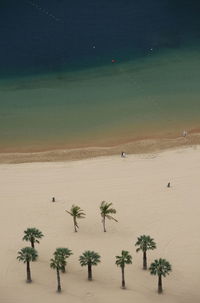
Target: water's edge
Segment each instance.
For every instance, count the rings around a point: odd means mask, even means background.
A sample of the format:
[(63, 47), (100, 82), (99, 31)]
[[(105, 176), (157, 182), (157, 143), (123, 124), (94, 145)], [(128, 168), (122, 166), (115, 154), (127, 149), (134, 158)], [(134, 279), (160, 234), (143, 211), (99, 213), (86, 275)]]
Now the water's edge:
[(43, 152), (23, 153), (0, 153), (0, 163), (3, 164), (32, 163), (30, 162), (60, 162), (78, 160), (98, 157), (116, 155), (120, 155), (123, 150), (127, 155), (132, 154), (147, 154), (151, 155), (165, 150), (183, 147), (189, 147), (193, 146), (195, 149), (200, 143), (200, 133), (194, 133), (185, 137), (152, 139), (140, 140), (110, 147), (98, 147), (78, 148), (74, 149), (52, 150)]

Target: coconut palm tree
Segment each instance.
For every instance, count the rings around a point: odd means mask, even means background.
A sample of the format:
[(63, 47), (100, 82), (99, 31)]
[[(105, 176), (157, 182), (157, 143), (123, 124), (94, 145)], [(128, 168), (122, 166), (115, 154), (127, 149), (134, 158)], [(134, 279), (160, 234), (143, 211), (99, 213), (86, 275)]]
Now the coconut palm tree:
[(159, 258), (161, 259), (157, 260), (157, 258), (150, 266), (150, 274), (159, 276), (158, 277), (158, 293), (162, 293), (163, 292), (162, 283), (162, 276), (165, 277), (172, 269), (171, 265), (167, 260)]
[(51, 268), (56, 270), (57, 276), (57, 292), (61, 292), (61, 287), (60, 274), (60, 270), (62, 270), (63, 266), (66, 266), (66, 262), (64, 258), (60, 255), (56, 255), (55, 257), (50, 260), (50, 266)]
[(116, 214), (116, 210), (113, 208), (111, 208), (112, 203), (107, 203), (106, 201), (102, 201), (100, 207), (100, 208), (102, 219), (103, 226), (104, 232), (106, 232), (105, 221), (106, 218), (110, 220), (115, 220), (113, 221), (118, 222), (115, 218), (110, 215), (111, 214)]
[(77, 219), (80, 219), (85, 218), (85, 214), (82, 209), (78, 206), (74, 205), (73, 204), (70, 210), (70, 211), (65, 210), (67, 211), (66, 212), (70, 214), (73, 218), (74, 228), (75, 232), (77, 232), (77, 228), (79, 228), (78, 224), (77, 223)]
[(26, 263), (27, 277), (27, 283), (31, 283), (32, 281), (31, 277), (30, 262), (36, 260), (38, 256), (37, 252), (34, 248), (30, 247), (24, 247), (26, 248), (22, 248), (19, 252), (18, 250), (18, 254), (17, 258), (18, 260), (24, 262), (22, 263)]
[(92, 281), (92, 266), (94, 266), (98, 265), (99, 262), (100, 264), (100, 255), (97, 253), (93, 251), (86, 251), (79, 257), (79, 261), (82, 267), (83, 266), (88, 266), (88, 280)]
[(143, 235), (137, 238), (137, 243), (136, 241), (135, 246), (139, 246), (136, 250), (136, 252), (139, 252), (141, 250), (143, 253), (143, 269), (146, 270), (147, 268), (147, 250), (152, 250), (156, 249), (156, 242), (155, 244), (154, 239), (149, 236)]
[(132, 256), (128, 253), (130, 252), (122, 250), (121, 255), (122, 256), (116, 256), (116, 261), (115, 263), (116, 265), (121, 267), (122, 275), (122, 288), (125, 289), (125, 276), (124, 272), (125, 268), (125, 264), (132, 264)]
[(24, 241), (30, 241), (32, 248), (34, 248), (34, 244), (36, 243), (40, 243), (38, 239), (40, 239), (44, 236), (41, 231), (35, 228), (26, 228), (28, 229), (24, 231), (24, 235), (25, 234), (23, 238)]
[(54, 256), (57, 257), (57, 256), (61, 256), (61, 259), (62, 257), (64, 261), (65, 261), (62, 268), (62, 272), (65, 273), (66, 270), (65, 267), (67, 263), (66, 260), (69, 256), (73, 254), (71, 250), (67, 248), (57, 248), (55, 252), (54, 251)]

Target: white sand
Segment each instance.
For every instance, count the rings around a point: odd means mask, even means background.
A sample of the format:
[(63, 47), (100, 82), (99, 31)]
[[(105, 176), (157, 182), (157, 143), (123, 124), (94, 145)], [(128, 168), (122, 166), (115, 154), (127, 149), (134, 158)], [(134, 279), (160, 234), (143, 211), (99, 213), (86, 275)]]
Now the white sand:
[[(0, 303), (7, 303), (53, 303), (57, 302), (62, 303), (113, 303), (145, 303), (158, 302), (195, 303), (200, 302), (199, 280), (200, 274), (200, 204), (200, 148), (192, 148), (166, 152), (156, 155), (147, 155), (129, 156), (125, 159), (116, 156), (71, 162), (57, 163), (1, 164), (0, 169), (1, 182), (0, 187), (1, 214), (0, 225), (1, 236), (0, 263)], [(142, 253), (136, 254), (134, 244), (138, 236), (145, 233), (152, 236), (157, 243), (157, 250), (148, 253), (149, 263), (159, 257), (165, 258), (173, 265), (173, 272), (163, 280), (164, 294), (159, 296), (156, 292), (157, 288), (157, 278), (142, 270)], [(27, 227), (35, 227), (40, 229), (45, 235), (37, 249), (39, 254), (39, 260), (31, 264), (33, 284), (25, 284), (26, 273), (25, 265), (16, 261), (17, 251), (28, 244), (22, 241), (23, 232)], [(56, 294), (56, 272), (49, 268), (49, 261), (55, 249), (64, 246), (73, 250), (74, 254), (69, 260), (67, 273), (61, 275), (63, 294)], [(94, 270), (94, 282), (87, 282), (87, 268), (81, 268), (78, 261), (79, 254), (88, 249), (97, 251), (101, 256), (103, 261)], [(103, 233), (99, 211), (99, 205), (102, 200), (111, 201), (117, 210), (117, 218), (119, 223), (107, 222), (108, 233)], [(133, 255), (133, 264), (126, 267), (126, 280), (127, 290), (121, 290), (121, 271), (115, 264), (115, 257), (123, 249), (127, 250)], [(72, 203), (76, 203), (84, 209), (87, 215), (86, 219), (80, 221), (80, 230), (76, 235), (73, 231), (72, 218), (63, 210), (71, 208)], [(56, 196), (57, 203), (51, 203), (51, 196)], [(172, 188), (166, 188), (168, 181), (172, 183)]]

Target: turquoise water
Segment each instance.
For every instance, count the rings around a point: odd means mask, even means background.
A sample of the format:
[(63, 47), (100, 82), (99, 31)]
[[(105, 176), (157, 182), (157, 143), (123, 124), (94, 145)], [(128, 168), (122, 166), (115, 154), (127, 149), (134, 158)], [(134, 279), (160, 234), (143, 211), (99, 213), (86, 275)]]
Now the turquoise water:
[(55, 72), (50, 74), (0, 80), (0, 151), (37, 151), (54, 148), (66, 148), (86, 146), (107, 146), (121, 142), (125, 142), (141, 138), (176, 136), (180, 135), (183, 129), (189, 130), (199, 128), (200, 116), (200, 73), (199, 69), (200, 63), (200, 53), (198, 48), (190, 48), (160, 51), (149, 50), (149, 54), (144, 58), (123, 63), (119, 61), (102, 67), (90, 68), (74, 72)]

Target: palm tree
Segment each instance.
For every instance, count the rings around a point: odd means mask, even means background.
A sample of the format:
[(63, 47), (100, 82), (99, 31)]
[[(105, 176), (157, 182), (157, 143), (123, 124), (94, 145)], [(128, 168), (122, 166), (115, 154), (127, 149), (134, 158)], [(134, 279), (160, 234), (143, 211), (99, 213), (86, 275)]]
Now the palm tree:
[(165, 277), (172, 269), (172, 268), (169, 262), (164, 259), (159, 258), (161, 259), (157, 260), (157, 258), (150, 266), (150, 274), (159, 276), (158, 277), (158, 293), (162, 293), (163, 292), (162, 283), (162, 276)]
[(24, 247), (26, 248), (22, 248), (19, 252), (18, 250), (18, 254), (17, 258), (18, 260), (24, 262), (22, 263), (26, 263), (27, 275), (27, 283), (31, 283), (32, 281), (31, 277), (30, 262), (36, 260), (38, 256), (37, 252), (34, 248), (30, 247)]
[(65, 210), (67, 211), (66, 212), (70, 214), (73, 218), (74, 228), (75, 232), (77, 232), (77, 228), (79, 228), (78, 224), (77, 223), (77, 219), (80, 219), (85, 218), (85, 214), (82, 209), (78, 206), (74, 205), (73, 204), (70, 210), (70, 211)]
[(55, 252), (54, 251), (54, 256), (57, 257), (57, 256), (61, 256), (61, 259), (62, 257), (64, 261), (65, 261), (62, 268), (62, 272), (65, 273), (66, 270), (65, 267), (67, 263), (66, 260), (69, 256), (73, 254), (71, 250), (67, 248), (57, 248)]
[(113, 221), (118, 222), (115, 218), (110, 215), (111, 214), (116, 214), (116, 210), (113, 208), (111, 208), (112, 203), (107, 203), (106, 201), (102, 201), (100, 207), (100, 209), (102, 218), (103, 228), (105, 233), (106, 231), (105, 224), (105, 220), (106, 218), (110, 220), (115, 220)]
[(100, 255), (97, 253), (93, 251), (85, 251), (79, 258), (79, 259), (81, 266), (88, 266), (88, 280), (92, 281), (92, 266), (94, 266), (98, 265), (99, 262), (100, 264)]
[(141, 250), (143, 253), (143, 269), (146, 270), (147, 268), (147, 250), (152, 250), (156, 249), (156, 242), (155, 244), (154, 239), (149, 236), (143, 235), (137, 238), (137, 243), (136, 241), (135, 246), (139, 246), (136, 250), (136, 252), (139, 252)]
[(57, 276), (57, 292), (61, 292), (61, 288), (60, 273), (60, 269), (61, 271), (64, 265), (65, 267), (66, 263), (66, 262), (64, 258), (60, 255), (59, 255), (54, 256), (50, 261), (50, 266), (51, 268), (56, 270)]
[(35, 228), (26, 228), (28, 229), (24, 231), (24, 235), (25, 234), (23, 238), (24, 241), (30, 241), (32, 248), (34, 248), (34, 243), (40, 243), (38, 239), (40, 239), (44, 236), (41, 231)]
[(132, 256), (128, 253), (130, 252), (126, 251), (122, 250), (121, 256), (116, 256), (116, 261), (115, 263), (116, 265), (121, 267), (122, 275), (122, 288), (125, 289), (125, 277), (124, 272), (125, 268), (125, 264), (132, 264)]

